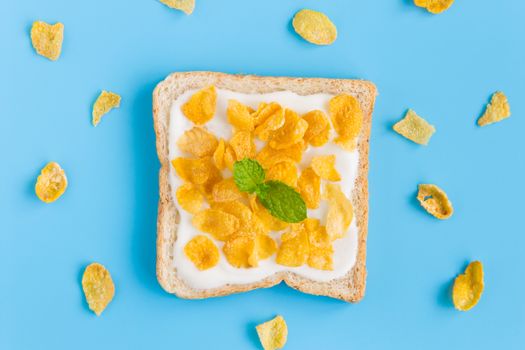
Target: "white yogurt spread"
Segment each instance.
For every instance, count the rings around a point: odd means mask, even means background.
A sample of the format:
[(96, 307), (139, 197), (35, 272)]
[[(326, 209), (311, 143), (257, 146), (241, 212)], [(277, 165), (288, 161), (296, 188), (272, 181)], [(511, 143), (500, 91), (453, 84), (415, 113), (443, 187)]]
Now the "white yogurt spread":
[[(221, 256), (218, 264), (213, 268), (203, 271), (198, 270), (185, 255), (183, 249), (187, 242), (197, 234), (205, 234), (192, 226), (192, 215), (181, 208), (176, 199), (175, 193), (182, 181), (171, 166), (169, 176), (174, 203), (180, 214), (180, 220), (177, 239), (174, 245), (173, 263), (180, 276), (189, 286), (199, 289), (207, 289), (219, 287), (229, 284), (246, 284), (258, 281), (277, 272), (284, 271), (291, 271), (310, 279), (323, 282), (344, 276), (355, 264), (358, 245), (358, 230), (354, 216), (346, 236), (334, 242), (333, 271), (317, 270), (306, 265), (299, 267), (289, 267), (276, 264), (275, 255), (265, 260), (259, 261), (259, 266), (252, 268), (236, 268), (228, 263), (222, 251), (222, 242), (217, 241), (210, 235), (219, 248)], [(232, 126), (227, 122), (226, 112), (228, 100), (234, 99), (256, 109), (260, 102), (276, 102), (301, 114), (317, 109), (327, 113), (328, 102), (333, 95), (325, 94), (316, 94), (303, 96), (287, 91), (282, 91), (265, 94), (247, 94), (217, 89), (217, 107), (215, 116), (204, 126), (219, 138), (229, 139), (232, 135)], [(357, 149), (351, 152), (345, 151), (330, 141), (321, 147), (308, 147), (299, 166), (299, 170), (306, 168), (314, 155), (336, 155), (336, 168), (343, 178), (338, 183), (345, 194), (352, 200), (358, 170), (359, 154)], [(189, 156), (179, 150), (176, 143), (183, 133), (195, 125), (181, 113), (181, 107), (197, 90), (190, 90), (178, 97), (171, 105), (169, 133), (169, 160), (182, 156)], [(308, 209), (308, 217), (319, 219), (324, 226), (328, 204), (322, 200), (320, 207), (314, 210)], [(278, 244), (280, 234), (272, 233)], [(232, 176), (229, 170), (225, 170), (224, 175)], [(332, 129), (330, 139), (334, 136)], [(324, 179), (320, 187), (324, 187)]]

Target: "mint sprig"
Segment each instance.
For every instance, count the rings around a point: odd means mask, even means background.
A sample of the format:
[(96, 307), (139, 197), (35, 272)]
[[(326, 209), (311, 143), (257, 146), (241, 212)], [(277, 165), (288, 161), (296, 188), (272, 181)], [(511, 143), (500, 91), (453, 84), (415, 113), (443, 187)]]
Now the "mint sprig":
[(235, 162), (233, 169), (233, 174), (234, 180), (239, 190), (243, 192), (255, 193), (263, 206), (269, 211), (271, 215), (285, 222), (292, 223), (300, 222), (306, 219), (307, 213), (306, 204), (298, 192), (292, 187), (280, 181), (272, 180), (265, 182), (265, 173), (263, 168), (257, 161), (247, 158), (240, 161)]
[(248, 158), (243, 159), (243, 160), (235, 162), (233, 168), (233, 175), (235, 183), (240, 191), (244, 192), (253, 193), (256, 191), (258, 185), (262, 184), (265, 178), (265, 174), (264, 170), (260, 164), (256, 161)]

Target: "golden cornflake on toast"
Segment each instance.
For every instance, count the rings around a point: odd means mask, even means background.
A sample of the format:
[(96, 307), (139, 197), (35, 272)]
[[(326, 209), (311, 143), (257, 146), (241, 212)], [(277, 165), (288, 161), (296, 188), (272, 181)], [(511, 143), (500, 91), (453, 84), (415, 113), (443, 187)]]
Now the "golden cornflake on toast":
[(198, 125), (202, 125), (212, 119), (215, 113), (217, 96), (215, 86), (212, 85), (201, 90), (194, 94), (181, 108), (182, 111), (185, 116), (194, 123)]
[(191, 183), (185, 183), (177, 188), (176, 193), (176, 198), (181, 207), (185, 210), (193, 214), (195, 214), (201, 210), (204, 203), (204, 196), (200, 190), (199, 187)]
[(341, 180), (341, 176), (335, 167), (336, 158), (335, 155), (324, 155), (320, 156), (314, 156), (311, 162), (311, 167), (318, 176), (322, 179), (330, 181), (334, 181), (336, 182)]
[(308, 122), (308, 128), (304, 135), (304, 141), (315, 147), (319, 147), (325, 144), (329, 139), (330, 128), (330, 124), (327, 117), (324, 112), (318, 110), (314, 110), (309, 112), (301, 117)]
[(219, 261), (219, 251), (217, 247), (212, 240), (207, 237), (203, 235), (197, 235), (190, 240), (184, 247), (184, 252), (187, 256), (199, 270), (206, 270), (216, 266)]
[(319, 207), (321, 195), (320, 195), (321, 177), (311, 168), (313, 167), (308, 167), (302, 171), (297, 183), (298, 183), (298, 189), (306, 204), (307, 208), (312, 209), (316, 209)]
[(326, 219), (326, 230), (329, 236), (332, 240), (342, 238), (346, 233), (352, 221), (354, 213), (352, 203), (341, 190), (339, 185), (331, 183), (327, 183), (325, 186), (325, 190), (323, 196), (329, 203), (329, 207)]
[(204, 209), (196, 214), (193, 218), (192, 224), (201, 231), (211, 234), (218, 240), (222, 241), (226, 241), (230, 235), (234, 234), (239, 229), (240, 225), (238, 218), (226, 212), (216, 209)]
[(267, 170), (266, 175), (266, 180), (277, 180), (282, 182), (292, 187), (296, 187), (298, 178), (298, 172), (296, 164), (291, 160), (284, 160), (273, 165)]
[(193, 127), (193, 128), (184, 132), (177, 142), (177, 145), (181, 151), (188, 153), (194, 156), (199, 158), (207, 156), (212, 156), (217, 148), (218, 144), (218, 141), (214, 134), (210, 133), (205, 129), (201, 127)]
[(292, 224), (287, 232), (283, 233), (281, 237), (282, 242), (277, 253), (276, 261), (283, 266), (298, 267), (306, 264), (313, 268), (324, 270), (332, 270), (333, 266), (332, 257), (333, 254), (332, 241), (328, 235), (325, 226), (321, 226), (318, 219), (307, 218), (303, 222), (296, 224)]
[(285, 122), (285, 112), (283, 108), (277, 103), (264, 103), (264, 102), (260, 104), (258, 108), (252, 115), (254, 119), (255, 129), (255, 134), (259, 139), (267, 142), (272, 132), (281, 128)]
[(355, 97), (347, 94), (342, 94), (332, 98), (329, 102), (329, 112), (334, 128), (338, 135), (338, 137), (333, 141), (344, 149), (351, 150), (354, 148), (348, 146), (354, 144), (357, 137), (361, 131), (363, 120), (363, 114), (358, 101)]
[(227, 110), (227, 118), (230, 124), (232, 124), (237, 130), (252, 132), (254, 129), (254, 118), (251, 111), (249, 107), (235, 100), (229, 100)]

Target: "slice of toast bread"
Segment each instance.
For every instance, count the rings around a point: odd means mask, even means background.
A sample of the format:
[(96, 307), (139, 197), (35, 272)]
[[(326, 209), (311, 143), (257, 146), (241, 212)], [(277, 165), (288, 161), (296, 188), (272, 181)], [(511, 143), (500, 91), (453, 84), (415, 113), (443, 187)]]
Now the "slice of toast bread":
[[(328, 296), (355, 303), (364, 297), (366, 278), (366, 252), (368, 213), (368, 161), (371, 120), (376, 94), (376, 86), (370, 82), (360, 80), (338, 79), (278, 77), (263, 77), (247, 75), (234, 75), (211, 72), (184, 72), (172, 74), (157, 85), (153, 93), (153, 112), (157, 151), (161, 166), (159, 178), (159, 200), (157, 230), (157, 277), (160, 284), (166, 291), (182, 298), (195, 299), (227, 295), (262, 288), (271, 287), (283, 281), (291, 287), (306, 293)], [(324, 282), (312, 280), (292, 272), (278, 272), (254, 283), (244, 284), (228, 284), (218, 288), (206, 289), (196, 289), (191, 287), (179, 276), (173, 263), (174, 245), (177, 239), (179, 215), (175, 205), (169, 180), (170, 163), (169, 154), (169, 134), (170, 112), (172, 104), (180, 95), (189, 90), (202, 88), (213, 84), (217, 88), (243, 93), (266, 93), (285, 90), (294, 92), (300, 95), (308, 95), (322, 93), (337, 95), (343, 93), (353, 95), (359, 102), (363, 112), (363, 126), (358, 140), (359, 166), (355, 187), (352, 194), (352, 199), (358, 232), (358, 249), (355, 265), (343, 277)]]

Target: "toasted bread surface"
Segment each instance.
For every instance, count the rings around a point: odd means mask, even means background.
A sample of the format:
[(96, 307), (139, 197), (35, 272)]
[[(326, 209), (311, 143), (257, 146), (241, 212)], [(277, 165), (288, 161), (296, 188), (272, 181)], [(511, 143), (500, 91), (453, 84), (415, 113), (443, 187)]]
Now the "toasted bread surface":
[[(175, 294), (181, 298), (196, 299), (228, 295), (260, 288), (271, 287), (283, 281), (288, 285), (302, 292), (336, 298), (351, 302), (357, 302), (363, 298), (366, 284), (366, 252), (368, 213), (368, 160), (371, 119), (377, 92), (374, 84), (363, 80), (279, 77), (264, 77), (248, 75), (234, 75), (212, 72), (183, 72), (172, 74), (158, 84), (153, 93), (153, 110), (157, 152), (161, 165), (159, 177), (159, 200), (157, 230), (157, 277), (160, 284), (167, 292)], [(358, 140), (359, 166), (355, 187), (351, 195), (358, 229), (358, 248), (355, 266), (342, 277), (324, 283), (306, 278), (293, 272), (278, 272), (254, 283), (242, 284), (228, 284), (218, 288), (204, 289), (196, 289), (191, 287), (179, 276), (173, 263), (174, 245), (177, 239), (179, 215), (174, 203), (169, 178), (170, 163), (169, 156), (169, 129), (171, 105), (180, 95), (189, 90), (201, 88), (212, 84), (218, 88), (243, 93), (266, 93), (285, 90), (294, 92), (300, 95), (309, 95), (319, 93), (337, 94), (346, 93), (354, 96), (360, 103), (364, 117), (362, 130)]]

